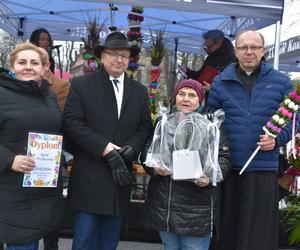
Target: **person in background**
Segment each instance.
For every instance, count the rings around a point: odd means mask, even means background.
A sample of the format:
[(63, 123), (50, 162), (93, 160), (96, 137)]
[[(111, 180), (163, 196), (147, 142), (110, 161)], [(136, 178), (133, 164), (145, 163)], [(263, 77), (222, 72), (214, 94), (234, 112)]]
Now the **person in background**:
[[(162, 166), (157, 165), (153, 167), (145, 167), (145, 169), (151, 177), (148, 187), (147, 196), (144, 208), (143, 219), (143, 225), (148, 228), (158, 230), (165, 250), (188, 250), (192, 249), (203, 250), (207, 250), (209, 246), (212, 232), (212, 225), (216, 225), (217, 221), (219, 187), (213, 187), (210, 182), (210, 178), (204, 174), (194, 181), (188, 180), (172, 180), (170, 171), (166, 171)], [(174, 95), (176, 111), (186, 113), (197, 112), (204, 98), (204, 91), (198, 81), (187, 79), (180, 82), (176, 85)], [(225, 177), (231, 165), (230, 155), (228, 143), (221, 129), (218, 159), (223, 177)], [(173, 139), (175, 131), (168, 131)], [(182, 138), (182, 141), (189, 141), (189, 138)], [(214, 212), (211, 211), (213, 206)]]
[[(210, 30), (203, 34), (204, 44), (204, 48), (208, 55), (205, 59), (201, 68), (197, 71), (191, 70), (185, 66), (179, 66), (183, 72), (185, 72), (187, 77), (192, 79), (197, 80), (203, 71), (205, 70), (206, 66), (210, 66), (216, 70), (220, 72), (227, 66), (232, 63), (236, 61), (236, 57), (234, 52), (234, 48), (230, 40), (224, 36), (223, 32), (219, 30)], [(200, 84), (202, 84), (205, 91), (209, 91), (212, 84), (204, 82)]]
[(89, 75), (73, 78), (67, 102), (63, 114), (63, 126), (64, 134), (70, 142), (74, 157), (71, 175), (70, 196), (70, 204), (76, 210), (73, 244), (72, 250), (111, 250), (116, 249), (119, 240), (122, 215), (129, 202), (132, 162), (143, 148), (152, 130), (152, 126), (148, 102), (147, 88), (127, 76), (125, 72), (128, 66), (130, 55), (130, 47), (125, 36), (119, 32), (113, 32), (108, 35), (103, 45), (95, 49), (95, 55), (101, 58), (101, 65), (98, 71)]
[(41, 28), (34, 30), (31, 35), (29, 41), (35, 45), (44, 49), (48, 52), (49, 56), (50, 64), (50, 69), (52, 73), (54, 73), (55, 65), (54, 58), (53, 60), (52, 53), (52, 45), (53, 47), (52, 39), (49, 32), (45, 29), (44, 28)]
[(50, 63), (48, 54), (46, 50), (42, 48), (41, 48), (47, 60), (47, 62), (45, 66), (45, 71), (43, 76), (48, 82), (50, 90), (54, 92), (55, 93), (57, 98), (57, 102), (59, 106), (61, 111), (63, 111), (70, 87), (70, 83), (54, 75), (52, 71), (50, 69), (51, 63)]
[[(48, 86), (52, 92), (53, 91), (56, 95), (57, 103), (58, 104), (61, 111), (63, 111), (70, 87), (70, 83), (67, 81), (65, 81), (58, 77), (56, 77), (50, 69), (51, 64), (49, 60), (49, 55), (47, 51), (43, 48), (40, 47), (40, 49), (43, 53), (46, 59), (45, 69), (43, 74), (43, 78), (48, 81)], [(58, 245), (59, 237), (59, 232), (60, 231), (56, 230), (52, 232), (43, 237), (44, 243), (44, 249), (47, 250), (57, 250), (59, 249)]]
[(0, 243), (6, 243), (7, 250), (38, 250), (38, 241), (47, 234), (55, 230), (60, 224), (63, 211), (62, 180), (60, 170), (58, 181), (57, 188), (47, 188), (37, 187), (35, 188), (23, 187), (23, 183), (24, 173), (28, 173), (35, 168), (35, 163), (31, 157), (28, 157), (26, 151), (28, 139), (28, 133), (31, 131), (53, 134), (61, 134), (61, 114), (54, 94), (49, 91), (47, 82), (43, 80), (43, 75), (47, 61), (40, 48), (30, 43), (24, 43), (15, 48), (10, 54), (10, 72), (6, 75), (0, 74), (0, 195), (1, 199), (0, 206)]
[[(262, 60), (265, 50), (264, 37), (257, 31), (250, 30), (239, 33), (236, 38), (235, 51), (238, 62), (229, 66), (215, 78), (209, 96), (207, 106), (209, 110), (223, 109), (226, 117), (224, 127), (230, 143), (233, 166), (224, 182), (222, 198), (222, 217), (220, 238), (216, 250), (278, 250), (278, 189), (277, 178), (279, 151), (279, 147), (287, 143), (291, 137), (291, 128), (287, 125), (276, 138), (266, 135), (262, 128), (278, 108), (280, 103), (292, 89), (292, 85), (288, 76), (272, 68), (273, 66)], [(260, 150), (242, 175), (238, 173), (254, 151), (257, 145), (261, 146)]]

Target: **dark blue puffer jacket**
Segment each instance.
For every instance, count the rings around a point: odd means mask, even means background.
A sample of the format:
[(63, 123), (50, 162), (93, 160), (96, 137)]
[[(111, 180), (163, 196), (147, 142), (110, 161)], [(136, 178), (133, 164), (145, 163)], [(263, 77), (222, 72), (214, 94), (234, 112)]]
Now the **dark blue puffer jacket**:
[[(256, 81), (253, 85), (251, 97), (247, 93), (246, 87), (237, 77), (235, 64), (229, 65), (220, 75), (215, 78), (209, 95), (207, 107), (211, 110), (223, 109), (226, 116), (224, 126), (231, 148), (231, 153), (233, 165), (233, 169), (241, 169), (257, 146), (259, 139), (259, 135), (264, 134), (262, 128), (279, 107), (279, 104), (292, 89), (292, 85), (289, 77), (278, 71), (273, 69), (271, 65), (263, 61), (260, 66), (260, 71)], [(282, 131), (276, 139), (276, 146), (274, 150), (268, 151), (259, 151), (248, 167), (246, 171), (277, 171), (278, 167), (278, 147), (288, 142), (291, 137), (291, 126), (287, 125)]]

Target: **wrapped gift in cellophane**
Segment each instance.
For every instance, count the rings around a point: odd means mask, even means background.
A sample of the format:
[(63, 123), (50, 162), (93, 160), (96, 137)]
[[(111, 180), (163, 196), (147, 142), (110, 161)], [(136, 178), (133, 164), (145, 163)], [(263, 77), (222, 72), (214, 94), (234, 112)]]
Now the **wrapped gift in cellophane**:
[(162, 114), (160, 121), (157, 123), (151, 144), (147, 154), (146, 160), (144, 164), (149, 167), (159, 167), (169, 172), (174, 180), (191, 180), (196, 179), (205, 174), (209, 177), (212, 183), (220, 182), (224, 179), (218, 162), (218, 157), (220, 134), (220, 126), (224, 119), (224, 111), (218, 110), (213, 113), (207, 114), (175, 112), (167, 114), (166, 112)]

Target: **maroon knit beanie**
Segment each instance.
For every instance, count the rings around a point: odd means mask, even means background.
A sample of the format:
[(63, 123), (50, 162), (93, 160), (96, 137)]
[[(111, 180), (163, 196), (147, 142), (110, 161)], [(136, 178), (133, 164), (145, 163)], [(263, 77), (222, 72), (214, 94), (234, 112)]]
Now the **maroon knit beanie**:
[(205, 96), (204, 91), (201, 85), (198, 81), (190, 79), (185, 79), (181, 81), (176, 84), (175, 89), (173, 97), (174, 103), (175, 103), (177, 94), (180, 89), (185, 87), (189, 87), (196, 91), (196, 92), (198, 96), (200, 105), (203, 101)]

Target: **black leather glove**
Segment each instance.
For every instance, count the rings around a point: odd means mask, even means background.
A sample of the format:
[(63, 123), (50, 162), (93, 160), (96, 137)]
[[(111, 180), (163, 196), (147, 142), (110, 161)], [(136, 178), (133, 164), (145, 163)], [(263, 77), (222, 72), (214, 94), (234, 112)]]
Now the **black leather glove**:
[(132, 163), (136, 156), (135, 150), (129, 145), (124, 145), (119, 151), (119, 153), (126, 162), (128, 162)]
[(104, 157), (110, 167), (114, 181), (116, 184), (123, 185), (129, 184), (132, 180), (132, 176), (127, 168), (127, 167), (123, 159), (120, 155), (116, 150), (113, 150)]

